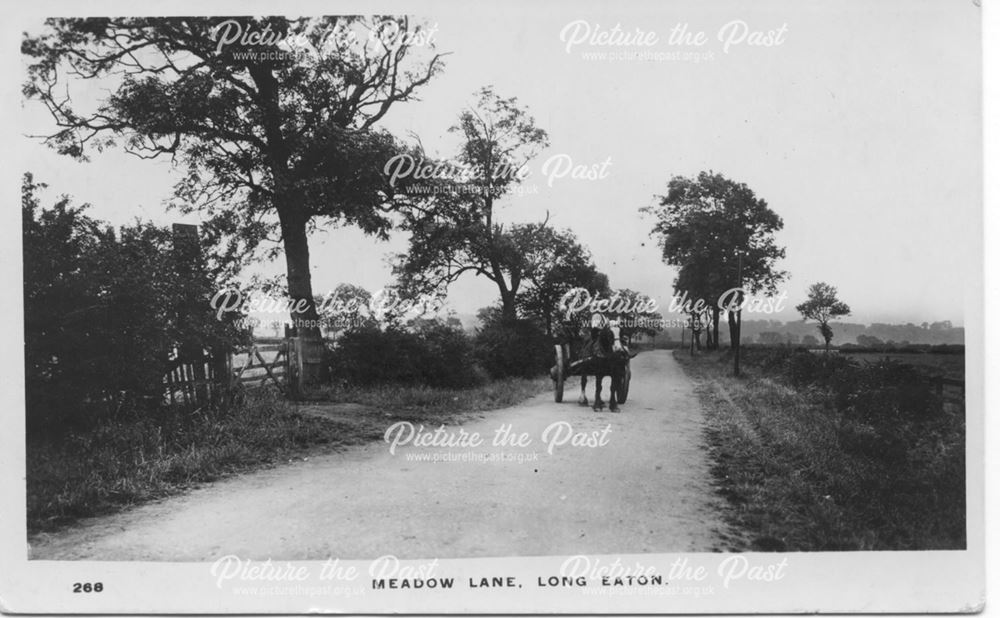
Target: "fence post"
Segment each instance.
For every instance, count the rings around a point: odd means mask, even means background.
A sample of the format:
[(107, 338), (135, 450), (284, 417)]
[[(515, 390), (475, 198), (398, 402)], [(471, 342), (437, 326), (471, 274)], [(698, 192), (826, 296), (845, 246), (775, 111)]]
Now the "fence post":
[(210, 353), (210, 363), (212, 386), (212, 399), (217, 402), (223, 401), (229, 391), (233, 385), (232, 362), (232, 350), (228, 345), (220, 344), (212, 347)]

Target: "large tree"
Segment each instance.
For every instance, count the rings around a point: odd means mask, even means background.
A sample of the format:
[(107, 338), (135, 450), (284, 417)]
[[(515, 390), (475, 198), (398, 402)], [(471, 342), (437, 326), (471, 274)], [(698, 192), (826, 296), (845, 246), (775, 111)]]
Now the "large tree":
[(849, 315), (851, 310), (849, 306), (837, 298), (837, 289), (833, 286), (823, 282), (818, 282), (809, 287), (807, 300), (796, 306), (796, 310), (803, 316), (803, 320), (811, 319), (817, 322), (817, 327), (825, 341), (825, 351), (829, 351), (830, 343), (833, 337), (833, 331), (829, 324), (832, 319)]
[(458, 123), (449, 130), (461, 136), (461, 149), (453, 162), (434, 162), (433, 167), (443, 172), (420, 183), (411, 182), (408, 214), (404, 226), (411, 234), (408, 252), (397, 256), (394, 268), (402, 289), (411, 294), (444, 294), (449, 285), (468, 271), (487, 278), (497, 286), (504, 320), (517, 318), (517, 295), (529, 265), (522, 254), (517, 231), (507, 228), (496, 220), (497, 203), (522, 180), (521, 170), (549, 143), (547, 135), (518, 103), (517, 98), (501, 98), (489, 86), (479, 91), (476, 105), (461, 112)]
[(553, 324), (559, 320), (559, 304), (564, 295), (573, 288), (584, 288), (591, 294), (607, 294), (609, 290), (608, 277), (596, 269), (589, 251), (581, 245), (571, 230), (556, 230), (543, 224), (534, 223), (511, 226), (510, 237), (522, 257), (522, 272), (523, 290), (517, 299), (517, 306), (522, 315), (535, 318), (544, 326), (547, 336), (553, 333)]
[[(167, 157), (184, 172), (175, 189), (174, 203), (184, 211), (199, 210), (207, 217), (202, 227), (208, 237), (224, 246), (226, 255), (250, 255), (265, 239), (278, 240), (284, 251), (289, 299), (306, 307), (296, 317), (314, 325), (318, 319), (312, 291), (308, 235), (318, 221), (356, 225), (368, 233), (384, 235), (390, 224), (382, 167), (399, 149), (393, 138), (376, 126), (394, 104), (408, 100), (441, 69), (441, 55), (434, 54), (421, 28), (405, 17), (340, 16), (292, 19), (273, 17), (192, 17), (49, 19), (44, 34), (24, 38), (21, 50), (30, 62), (24, 96), (44, 103), (58, 127), (45, 141), (63, 154), (84, 160), (89, 152), (116, 144), (143, 158)], [(88, 108), (86, 97), (69, 95), (67, 82), (90, 81), (109, 92)], [(309, 326), (301, 334), (319, 337), (319, 328)]]
[[(776, 262), (785, 256), (785, 250), (776, 244), (773, 234), (783, 228), (782, 219), (746, 185), (710, 171), (700, 173), (694, 178), (676, 176), (669, 181), (667, 194), (658, 196), (658, 204), (644, 209), (657, 218), (651, 235), (658, 239), (664, 262), (679, 269), (673, 286), (678, 293), (687, 293), (692, 302), (702, 298), (711, 308), (712, 343), (717, 346), (720, 311), (719, 301), (726, 292), (735, 288), (754, 293), (774, 294), (787, 273), (776, 268)], [(729, 310), (730, 338), (734, 346), (739, 342), (738, 321), (740, 310)], [(741, 302), (745, 294), (740, 290), (733, 300)]]

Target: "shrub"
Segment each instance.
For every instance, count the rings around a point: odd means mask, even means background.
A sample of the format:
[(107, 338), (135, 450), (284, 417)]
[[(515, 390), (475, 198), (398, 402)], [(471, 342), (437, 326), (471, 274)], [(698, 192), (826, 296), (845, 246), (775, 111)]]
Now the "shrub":
[(877, 362), (861, 364), (849, 358), (834, 354), (817, 354), (801, 350), (767, 349), (755, 349), (747, 352), (746, 361), (766, 371), (781, 374), (794, 385), (819, 387), (830, 393), (835, 408), (850, 420), (877, 428), (882, 433), (897, 434), (904, 423), (925, 420), (941, 409), (941, 404), (928, 378), (914, 367), (886, 359)]
[(475, 365), (472, 343), (464, 332), (457, 328), (433, 321), (413, 330), (391, 327), (383, 331), (372, 325), (348, 331), (338, 340), (336, 348), (330, 355), (331, 373), (335, 380), (342, 380), (352, 385), (390, 384), (421, 384), (434, 387), (460, 388), (480, 384), (484, 380), (483, 372)]
[(553, 348), (549, 339), (535, 323), (529, 320), (521, 320), (507, 321), (499, 320), (485, 324), (478, 332), (474, 341), (476, 358), (489, 375), (495, 378), (514, 377), (532, 377), (546, 372), (553, 362)]
[(197, 245), (176, 244), (172, 231), (141, 222), (115, 230), (85, 215), (85, 207), (72, 207), (66, 197), (44, 210), (34, 193), (42, 186), (26, 174), (22, 195), (22, 216), (25, 323), (26, 417), (29, 432), (55, 432), (90, 425), (105, 416), (155, 406), (163, 397), (163, 378), (170, 354), (177, 346), (195, 349), (226, 346), (241, 337), (231, 322), (217, 320), (209, 304), (215, 285)]
[(418, 365), (423, 383), (431, 386), (451, 388), (471, 386), (483, 383), (486, 377), (483, 371), (475, 362), (473, 343), (463, 330), (436, 321), (432, 321), (418, 331)]

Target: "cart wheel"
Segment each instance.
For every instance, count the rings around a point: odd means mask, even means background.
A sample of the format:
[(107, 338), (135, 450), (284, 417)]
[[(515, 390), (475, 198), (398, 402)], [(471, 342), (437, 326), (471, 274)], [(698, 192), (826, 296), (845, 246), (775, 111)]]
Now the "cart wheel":
[(628, 396), (631, 374), (630, 365), (628, 362), (625, 367), (625, 372), (621, 379), (620, 388), (617, 397), (617, 402), (620, 404), (625, 404)]
[(563, 398), (565, 379), (565, 361), (562, 345), (556, 345), (556, 363), (553, 376), (554, 384), (554, 398), (556, 403), (561, 403)]

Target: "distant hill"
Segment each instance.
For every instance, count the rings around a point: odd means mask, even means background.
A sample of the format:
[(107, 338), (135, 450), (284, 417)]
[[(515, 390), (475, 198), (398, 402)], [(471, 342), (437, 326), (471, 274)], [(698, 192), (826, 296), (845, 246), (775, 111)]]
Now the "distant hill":
[[(873, 337), (886, 344), (965, 344), (965, 332), (963, 327), (955, 327), (948, 321), (918, 324), (909, 323), (903, 324), (874, 323), (869, 325), (844, 322), (831, 323), (834, 333), (832, 345), (853, 344), (867, 345), (873, 343), (869, 338)], [(816, 323), (799, 320), (784, 322), (777, 320), (743, 320), (742, 325), (742, 341), (747, 342), (764, 342), (774, 340), (776, 334), (782, 342), (797, 343), (806, 335), (820, 338)], [(724, 320), (720, 325), (720, 338), (722, 344), (728, 342), (728, 326)], [(670, 337), (680, 339), (680, 329), (669, 329)]]

